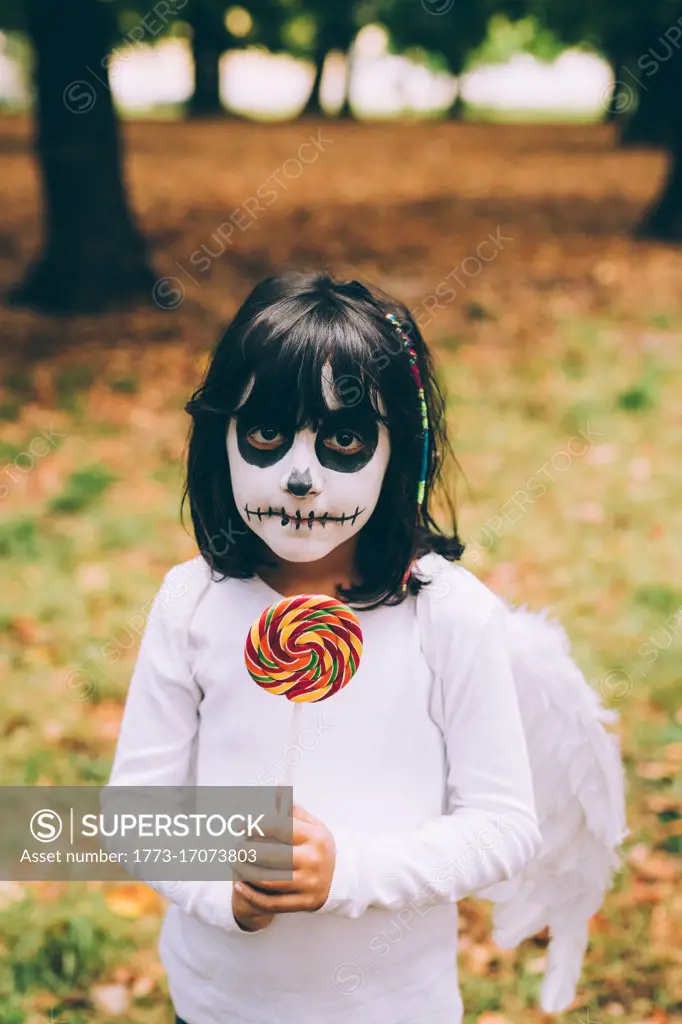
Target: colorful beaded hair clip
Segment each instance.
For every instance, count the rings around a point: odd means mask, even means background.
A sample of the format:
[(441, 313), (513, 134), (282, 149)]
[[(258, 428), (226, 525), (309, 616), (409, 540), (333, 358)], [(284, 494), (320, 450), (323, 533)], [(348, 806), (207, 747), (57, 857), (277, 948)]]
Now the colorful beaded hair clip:
[(398, 319), (390, 312), (385, 314), (386, 319), (391, 323), (396, 333), (401, 340), (408, 355), (412, 373), (416, 384), (420, 403), (423, 442), (422, 457), (419, 481), (417, 491), (417, 504), (420, 508), (424, 499), (428, 464), (429, 442), (429, 434), (428, 415), (425, 394), (421, 378), (416, 351)]
[[(426, 477), (428, 468), (429, 436), (428, 414), (425, 393), (422, 382), (418, 363), (417, 354), (407, 334), (403, 329), (400, 322), (391, 312), (385, 314), (386, 318), (391, 324), (401, 341), (408, 356), (413, 377), (415, 381), (420, 402), (423, 443), (420, 473), (417, 491), (417, 505), (420, 509), (425, 496)], [(411, 560), (402, 580), (402, 590), (406, 591), (413, 564)]]

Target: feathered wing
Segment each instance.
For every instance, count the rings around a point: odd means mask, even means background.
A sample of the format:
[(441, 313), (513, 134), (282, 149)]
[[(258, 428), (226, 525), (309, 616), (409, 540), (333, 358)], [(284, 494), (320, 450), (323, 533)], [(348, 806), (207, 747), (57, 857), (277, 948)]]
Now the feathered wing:
[(617, 739), (603, 727), (617, 718), (616, 712), (606, 710), (571, 657), (568, 639), (561, 626), (545, 614), (507, 607), (506, 626), (514, 676), (529, 751), (542, 844), (538, 856), (515, 878), (492, 886), (477, 894), (494, 902), (494, 936), (500, 947), (510, 948), (548, 926), (551, 934), (546, 971), (541, 991), (541, 1007), (547, 1012), (560, 1012), (573, 1001), (588, 940), (588, 921), (601, 905), (619, 862), (617, 848), (628, 833), (625, 819), (624, 776)]

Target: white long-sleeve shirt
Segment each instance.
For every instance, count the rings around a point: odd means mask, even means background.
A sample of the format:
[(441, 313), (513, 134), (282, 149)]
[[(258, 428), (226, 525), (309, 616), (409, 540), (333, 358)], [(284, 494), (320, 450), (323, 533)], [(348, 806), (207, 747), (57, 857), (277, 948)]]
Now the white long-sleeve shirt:
[(357, 612), (365, 641), (360, 667), (348, 686), (327, 701), (301, 705), (293, 744), (290, 724), (295, 705), (256, 686), (245, 669), (243, 647), (250, 624), (280, 595), (259, 579), (214, 581), (201, 556), (171, 569), (153, 602), (130, 687), (110, 785), (266, 785), (291, 780), (296, 803), (325, 822), (336, 842), (336, 862), (329, 898), (319, 911), (277, 915), (269, 926), (255, 934), (241, 931), (231, 911), (231, 882), (193, 882), (164, 888), (173, 903), (164, 922), (159, 946), (176, 1012), (190, 1024), (456, 1024), (463, 1014), (456, 973), (457, 899), (520, 871), (540, 846), (527, 751), (505, 644), (502, 609), (497, 598), (465, 569), (432, 554), (419, 561), (420, 574), (434, 579), (433, 586), (395, 606)]

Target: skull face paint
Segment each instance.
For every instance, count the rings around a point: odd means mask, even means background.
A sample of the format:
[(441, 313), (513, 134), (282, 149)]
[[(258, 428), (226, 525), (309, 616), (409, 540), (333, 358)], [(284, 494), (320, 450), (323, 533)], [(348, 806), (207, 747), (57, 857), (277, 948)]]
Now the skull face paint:
[(294, 425), (278, 421), (276, 412), (264, 416), (262, 409), (250, 411), (247, 402), (230, 419), (227, 432), (227, 451), (235, 503), (244, 521), (279, 558), (294, 562), (316, 561), (361, 530), (376, 507), (390, 455), (390, 442), (387, 429), (374, 413), (350, 408), (329, 408), (315, 429), (309, 426), (296, 430)]

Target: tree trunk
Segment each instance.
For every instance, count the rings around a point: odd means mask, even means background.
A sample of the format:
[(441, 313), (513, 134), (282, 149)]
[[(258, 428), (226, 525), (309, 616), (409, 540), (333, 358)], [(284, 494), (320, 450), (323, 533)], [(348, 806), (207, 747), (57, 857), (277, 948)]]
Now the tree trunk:
[(625, 145), (668, 145), (673, 137), (678, 117), (678, 107), (682, 85), (682, 74), (679, 69), (680, 53), (676, 41), (670, 39), (657, 22), (650, 22), (642, 27), (637, 37), (631, 41), (625, 52), (639, 53), (639, 57), (631, 59), (623, 68), (622, 78), (629, 99), (638, 98), (637, 106), (622, 132), (621, 143)]
[(323, 16), (319, 25), (315, 58), (315, 76), (309, 97), (301, 115), (326, 116), (320, 100), (320, 93), (324, 67), (328, 54), (332, 51), (338, 51), (345, 55), (346, 63), (345, 88), (341, 106), (334, 116), (338, 119), (353, 119), (354, 117), (349, 98), (353, 59), (353, 42), (356, 32), (352, 14), (352, 4), (343, 4), (336, 7), (330, 6)]
[(617, 84), (616, 84), (607, 105), (604, 119), (606, 123), (614, 123), (620, 120), (621, 112), (618, 107)]
[(645, 214), (642, 220), (634, 232), (637, 238), (677, 242), (682, 242), (682, 120), (670, 144), (671, 160), (666, 181), (658, 198)]
[(27, 11), (29, 31), (35, 48), (36, 122), (35, 148), (40, 167), (44, 213), (45, 233), (42, 253), (10, 296), (10, 301), (48, 312), (92, 312), (127, 305), (142, 297), (150, 299), (155, 278), (147, 261), (146, 247), (129, 207), (123, 182), (118, 125), (109, 85), (108, 54), (112, 37), (111, 10), (97, 0), (74, 0), (58, 5), (52, 0), (30, 0)]
[(463, 119), (463, 117), (465, 106), (460, 89), (458, 84), (458, 91), (448, 111), (448, 118), (451, 120), (459, 121)]
[[(611, 62), (614, 73), (614, 81), (613, 88), (606, 107), (604, 119), (606, 123), (614, 123), (620, 120), (623, 114), (627, 112), (630, 108), (630, 97), (621, 89), (622, 79), (625, 72), (624, 65), (621, 60)], [(620, 109), (623, 105), (625, 109)]]
[(347, 120), (354, 120), (355, 116), (350, 102), (351, 84), (353, 79), (355, 55), (354, 48), (351, 41), (345, 52), (346, 67), (345, 76), (345, 87), (343, 101), (336, 115), (338, 119)]
[(678, 101), (682, 95), (682, 64), (679, 59), (674, 59), (658, 69), (657, 96), (658, 122), (665, 134), (665, 144), (671, 155), (671, 159), (666, 180), (659, 196), (646, 213), (636, 230), (636, 237), (678, 242), (682, 242), (682, 110)]
[(311, 91), (302, 113), (303, 116), (326, 116), (321, 104), (321, 84), (326, 60), (329, 50), (325, 47), (321, 47), (317, 52), (315, 58), (315, 75)]
[(220, 61), (223, 53), (235, 46), (236, 41), (226, 28), (223, 19), (223, 7), (214, 0), (189, 0), (183, 14), (192, 31), (192, 48), (195, 76), (195, 85), (194, 92), (188, 104), (187, 113), (190, 118), (215, 117), (240, 117), (226, 109), (221, 100), (220, 91)]
[(650, 78), (640, 75), (642, 86), (634, 89), (625, 78), (627, 88), (621, 91), (622, 106), (625, 106), (625, 100), (637, 95), (637, 104), (636, 108), (624, 125), (621, 135), (621, 145), (626, 146), (649, 145), (663, 145), (669, 136), (669, 122), (671, 111), (670, 97), (666, 95), (665, 77), (661, 70)]
[(189, 116), (193, 118), (222, 116), (225, 112), (220, 95), (220, 85), (219, 64), (224, 48), (220, 44), (220, 37), (208, 29), (205, 23), (198, 20), (192, 27), (192, 49), (195, 73), (195, 88), (188, 105)]
[(347, 80), (343, 101), (341, 106), (335, 115), (338, 120), (354, 120), (355, 116), (350, 103), (349, 84)]

